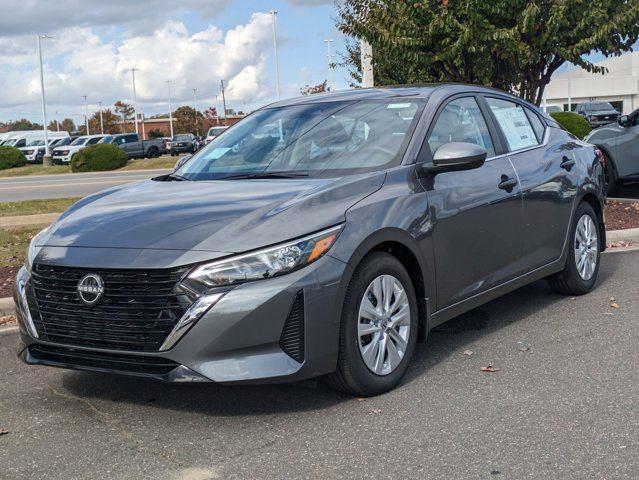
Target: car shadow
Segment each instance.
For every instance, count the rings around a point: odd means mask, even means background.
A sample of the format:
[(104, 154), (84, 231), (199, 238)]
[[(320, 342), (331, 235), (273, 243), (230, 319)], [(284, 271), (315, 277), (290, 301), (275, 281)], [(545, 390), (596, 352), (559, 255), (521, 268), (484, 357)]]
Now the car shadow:
[[(321, 410), (352, 399), (352, 397), (332, 391), (316, 380), (289, 385), (231, 386), (216, 384), (168, 384), (146, 379), (72, 371), (65, 371), (61, 382), (68, 393), (83, 398), (150, 406), (154, 408), (184, 411), (216, 416), (260, 415)], [(534, 315), (542, 309), (566, 298), (551, 291), (547, 283), (542, 280), (519, 289), (449, 321), (431, 331), (426, 343), (418, 344), (412, 363), (402, 384), (408, 384), (426, 373), (429, 369), (455, 355), (466, 346), (496, 331)], [(598, 281), (598, 287), (612, 276), (623, 259), (623, 253), (604, 256), (605, 268), (601, 269)]]

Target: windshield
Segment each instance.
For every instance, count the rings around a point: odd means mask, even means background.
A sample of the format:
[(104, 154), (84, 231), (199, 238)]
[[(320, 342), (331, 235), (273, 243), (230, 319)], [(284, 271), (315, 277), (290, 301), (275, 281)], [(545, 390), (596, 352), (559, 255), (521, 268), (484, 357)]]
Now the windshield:
[(216, 136), (220, 134), (226, 130), (226, 127), (212, 127), (208, 132), (208, 136)]
[(16, 139), (11, 139), (4, 142), (3, 145), (10, 146), (14, 145), (16, 143)]
[(86, 143), (87, 139), (87, 137), (79, 137), (70, 144), (71, 145), (83, 145)]
[(114, 137), (112, 135), (108, 135), (106, 136), (101, 138), (99, 142), (97, 143), (101, 144), (104, 144), (111, 143)]
[(399, 164), (423, 106), (422, 101), (402, 100), (389, 101), (330, 102), (262, 109), (249, 116), (217, 137), (175, 173), (187, 180), (210, 180), (246, 174), (295, 173), (311, 176), (336, 176), (383, 169)]
[(44, 140), (31, 140), (25, 145), (28, 147), (40, 146), (44, 144)]
[(192, 138), (188, 135), (177, 135), (173, 137), (173, 141), (190, 141), (191, 139)]
[(90, 138), (87, 142), (87, 145), (93, 145), (99, 143), (100, 141), (103, 137), (92, 137), (94, 138)]
[(606, 102), (597, 102), (593, 103), (587, 104), (585, 109), (589, 111), (611, 110), (613, 110), (614, 109), (610, 103)]

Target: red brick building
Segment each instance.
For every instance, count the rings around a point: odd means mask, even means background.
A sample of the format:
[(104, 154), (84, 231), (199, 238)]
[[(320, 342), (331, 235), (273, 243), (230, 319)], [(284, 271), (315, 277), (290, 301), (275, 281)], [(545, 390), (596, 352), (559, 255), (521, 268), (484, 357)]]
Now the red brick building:
[[(170, 136), (169, 118), (158, 118), (156, 119), (145, 119), (144, 122), (140, 121), (138, 123), (139, 132), (144, 139), (148, 139), (148, 135), (151, 130), (158, 130), (162, 132), (165, 137)], [(225, 125), (230, 126), (236, 123), (245, 116), (232, 115), (228, 115), (227, 118), (219, 118), (219, 123), (214, 125), (224, 126)], [(133, 120), (126, 121), (126, 131), (135, 132), (135, 126)], [(206, 135), (207, 131), (201, 131), (199, 135)], [(174, 117), (173, 121), (174, 127), (174, 130), (176, 126), (176, 121)]]

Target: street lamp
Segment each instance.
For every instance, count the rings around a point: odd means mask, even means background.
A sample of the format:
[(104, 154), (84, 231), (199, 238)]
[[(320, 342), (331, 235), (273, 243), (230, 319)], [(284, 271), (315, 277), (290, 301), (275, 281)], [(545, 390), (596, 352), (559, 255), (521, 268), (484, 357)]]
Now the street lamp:
[(198, 89), (194, 88), (192, 89), (193, 93), (193, 99), (194, 103), (193, 107), (195, 112), (195, 119), (196, 135), (199, 136), (199, 124), (198, 120), (197, 103), (197, 90)]
[(100, 125), (101, 133), (103, 136), (104, 132), (103, 118), (102, 105), (102, 101), (99, 101), (99, 109)]
[(328, 74), (328, 90), (331, 91), (333, 90), (333, 59), (331, 47), (332, 39), (327, 39), (323, 41), (326, 43), (327, 47)]
[(44, 80), (42, 54), (42, 39), (50, 39), (54, 37), (43, 35), (38, 35), (38, 48), (40, 71), (41, 95), (42, 104), (43, 122), (44, 143), (45, 151), (43, 162), (43, 166), (47, 167), (52, 165), (48, 142), (48, 129), (46, 109)]
[(90, 135), (88, 117), (88, 112), (87, 99), (87, 95), (83, 95), (82, 98), (84, 98), (85, 108), (85, 123), (86, 135)]
[(171, 80), (167, 80), (168, 89), (168, 93), (169, 115), (170, 136), (172, 139), (174, 135), (173, 126), (172, 108), (171, 95)]
[(139, 70), (138, 68), (134, 67), (132, 69), (131, 67), (132, 79), (133, 92), (134, 102), (134, 113), (135, 131), (137, 135), (139, 132), (138, 124), (137, 105), (137, 97), (136, 93), (135, 76), (135, 71)]
[(276, 76), (276, 94), (279, 101), (280, 98), (280, 83), (279, 64), (277, 44), (276, 23), (276, 16), (278, 12), (275, 9), (269, 12), (272, 16), (272, 25), (273, 37), (274, 53)]

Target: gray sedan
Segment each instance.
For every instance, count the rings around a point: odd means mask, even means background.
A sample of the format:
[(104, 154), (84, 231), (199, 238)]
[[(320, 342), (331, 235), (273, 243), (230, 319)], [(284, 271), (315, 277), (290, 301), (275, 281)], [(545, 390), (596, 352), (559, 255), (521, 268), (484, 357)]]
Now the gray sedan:
[(32, 240), (26, 265), (18, 273), (15, 292), (21, 332), (19, 354), (26, 363), (142, 376), (169, 381), (237, 383), (279, 382), (321, 377), (332, 387), (357, 395), (375, 395), (395, 387), (404, 376), (416, 347), (433, 327), (525, 284), (546, 277), (554, 291), (569, 295), (585, 294), (595, 286), (605, 239), (601, 163), (596, 148), (573, 138), (534, 106), (500, 91), (473, 86), (443, 85), (420, 87), (362, 89), (282, 101), (257, 111), (220, 135), (171, 174), (107, 190), (81, 200)]

